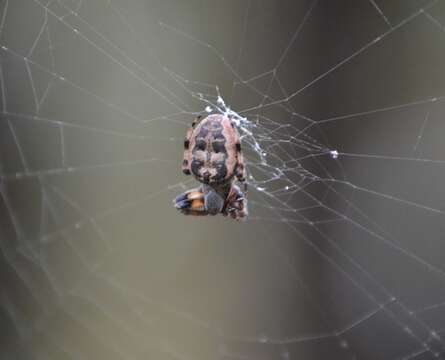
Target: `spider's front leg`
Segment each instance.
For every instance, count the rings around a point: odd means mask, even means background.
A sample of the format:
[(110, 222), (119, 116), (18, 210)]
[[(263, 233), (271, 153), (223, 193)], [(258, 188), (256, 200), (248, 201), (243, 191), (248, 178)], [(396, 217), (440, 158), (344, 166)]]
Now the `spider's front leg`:
[(247, 199), (244, 194), (237, 185), (233, 185), (227, 198), (225, 207), (223, 210), (223, 215), (228, 216), (236, 220), (244, 220), (247, 218), (248, 214)]
[(186, 215), (193, 215), (198, 216), (211, 215), (215, 215), (221, 212), (223, 208), (224, 204), (224, 199), (218, 194), (213, 190), (206, 190), (202, 187), (192, 189), (185, 192), (176, 197), (174, 201), (175, 207), (182, 213)]

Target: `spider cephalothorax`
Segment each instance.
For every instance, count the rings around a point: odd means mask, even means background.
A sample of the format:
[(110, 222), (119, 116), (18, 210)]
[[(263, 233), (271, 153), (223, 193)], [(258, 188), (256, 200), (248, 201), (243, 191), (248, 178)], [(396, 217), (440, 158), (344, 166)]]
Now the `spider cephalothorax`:
[[(217, 114), (209, 116), (202, 120), (200, 116), (196, 118), (187, 132), (184, 144), (184, 154), (182, 168), (183, 172), (187, 175), (193, 174), (196, 179), (203, 184), (198, 188), (187, 191), (175, 198), (175, 205), (183, 214), (198, 215), (214, 215), (221, 213), (226, 216), (228, 215), (237, 220), (247, 216), (247, 201), (245, 197), (246, 185), (246, 174), (243, 157), (241, 151), (240, 137), (232, 120), (224, 115)], [(243, 193), (235, 183), (235, 179), (244, 185)]]

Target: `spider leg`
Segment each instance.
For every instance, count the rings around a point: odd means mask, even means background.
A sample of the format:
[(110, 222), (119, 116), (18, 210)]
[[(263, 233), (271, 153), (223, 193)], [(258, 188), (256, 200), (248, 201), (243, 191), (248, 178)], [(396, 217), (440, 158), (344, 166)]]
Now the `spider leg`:
[(243, 182), (246, 180), (246, 172), (243, 155), (241, 151), (241, 146), (240, 142), (236, 142), (237, 156), (237, 161), (236, 176), (238, 180), (238, 181)]
[(205, 202), (204, 197), (205, 195), (201, 187), (199, 188), (191, 189), (177, 196), (174, 200), (174, 206), (182, 213), (186, 215), (197, 215), (195, 216), (203, 215), (207, 215), (208, 213), (205, 208)]
[(248, 215), (247, 200), (244, 194), (237, 185), (233, 185), (227, 198), (225, 206), (223, 210), (223, 215), (228, 216), (236, 220), (241, 220), (246, 219)]
[(243, 184), (243, 190), (246, 195), (247, 191), (247, 184), (246, 179), (247, 175), (246, 170), (244, 158), (241, 149), (241, 144), (238, 136), (238, 140), (235, 145), (236, 146), (237, 156), (237, 163), (235, 171), (235, 175), (238, 181)]
[(186, 134), (184, 142), (184, 150), (182, 166), (182, 170), (184, 174), (189, 175), (191, 174), (190, 166), (191, 154), (190, 143), (194, 128), (200, 122), (202, 118), (201, 116), (197, 116), (192, 123), (192, 124), (187, 131)]
[(189, 190), (179, 195), (175, 198), (174, 203), (175, 207), (182, 213), (186, 215), (193, 215), (197, 216), (210, 215), (215, 215), (222, 212), (224, 204), (224, 199), (218, 194), (213, 190), (206, 190), (202, 187)]
[(213, 191), (208, 191), (205, 195), (205, 208), (208, 212), (211, 215), (215, 215), (222, 212), (224, 205), (225, 201), (224, 200), (216, 191), (212, 190)]

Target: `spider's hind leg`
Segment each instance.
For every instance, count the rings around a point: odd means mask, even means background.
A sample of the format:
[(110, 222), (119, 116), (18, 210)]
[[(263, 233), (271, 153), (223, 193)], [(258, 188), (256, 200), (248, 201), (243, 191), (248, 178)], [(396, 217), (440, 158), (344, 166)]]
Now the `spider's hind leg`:
[(182, 213), (186, 215), (193, 215), (197, 216), (208, 215), (215, 215), (221, 212), (223, 208), (224, 204), (224, 199), (218, 194), (214, 190), (208, 191), (203, 189), (203, 187), (193, 189), (189, 190), (179, 195), (175, 198), (174, 203), (175, 207)]
[(248, 212), (247, 199), (245, 195), (238, 186), (232, 185), (230, 192), (226, 200), (226, 205), (223, 211), (223, 215), (228, 216), (236, 220), (246, 220), (248, 216)]
[(205, 209), (204, 194), (201, 188), (196, 188), (187, 191), (177, 196), (174, 200), (174, 206), (182, 213), (186, 215), (208, 215)]

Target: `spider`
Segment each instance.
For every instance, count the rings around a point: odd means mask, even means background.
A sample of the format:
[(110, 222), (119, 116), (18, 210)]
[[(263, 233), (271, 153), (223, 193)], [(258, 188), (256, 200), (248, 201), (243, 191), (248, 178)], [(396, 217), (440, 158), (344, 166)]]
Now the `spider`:
[[(196, 179), (203, 184), (199, 187), (189, 190), (177, 196), (174, 201), (175, 207), (184, 214), (197, 216), (222, 214), (237, 220), (245, 219), (248, 215), (246, 194), (247, 190), (245, 165), (241, 150), (240, 137), (233, 121), (226, 116), (219, 114), (212, 114), (203, 119), (200, 115), (195, 119), (186, 134), (184, 145), (184, 153), (182, 167), (183, 173), (187, 175), (193, 174)], [(235, 179), (243, 185), (243, 192), (235, 183)]]

